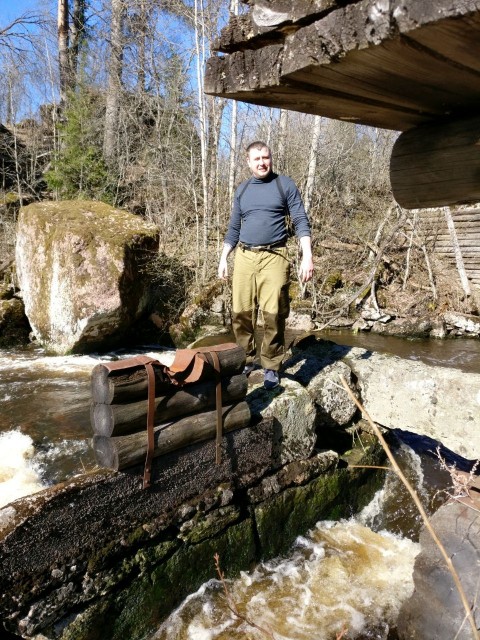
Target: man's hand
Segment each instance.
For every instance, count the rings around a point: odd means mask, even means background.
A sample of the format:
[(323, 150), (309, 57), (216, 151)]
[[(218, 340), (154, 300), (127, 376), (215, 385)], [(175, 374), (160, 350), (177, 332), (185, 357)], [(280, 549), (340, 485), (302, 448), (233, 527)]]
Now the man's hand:
[(302, 259), (300, 264), (299, 273), (299, 278), (302, 283), (309, 281), (313, 276), (314, 269), (313, 262), (311, 246), (311, 240), (309, 236), (304, 236), (300, 238), (300, 242), (302, 250)]
[(225, 280), (228, 278), (228, 267), (227, 260), (228, 256), (232, 250), (232, 247), (228, 244), (224, 244), (223, 250), (220, 259), (218, 269), (218, 278)]

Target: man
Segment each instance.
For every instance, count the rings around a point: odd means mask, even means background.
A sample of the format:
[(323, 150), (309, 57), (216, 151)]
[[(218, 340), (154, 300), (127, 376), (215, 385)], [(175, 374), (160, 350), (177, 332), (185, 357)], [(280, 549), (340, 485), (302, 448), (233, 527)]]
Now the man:
[(310, 226), (299, 191), (292, 179), (286, 176), (278, 176), (273, 171), (271, 152), (268, 146), (257, 140), (247, 147), (247, 164), (253, 176), (238, 187), (235, 193), (231, 218), (218, 268), (218, 277), (224, 279), (228, 277), (227, 257), (236, 246), (232, 284), (233, 300), (232, 324), (237, 343), (245, 349), (247, 358), (245, 372), (253, 371), (256, 352), (254, 333), (258, 308), (263, 312), (264, 334), (259, 358), (264, 371), (264, 387), (270, 390), (279, 384), (279, 371), (285, 350), (284, 332), (286, 319), (289, 313), (289, 292), (290, 268), (286, 245), (288, 234), (285, 215), (290, 215), (301, 245), (302, 255), (299, 274), (302, 283), (310, 280), (313, 274)]

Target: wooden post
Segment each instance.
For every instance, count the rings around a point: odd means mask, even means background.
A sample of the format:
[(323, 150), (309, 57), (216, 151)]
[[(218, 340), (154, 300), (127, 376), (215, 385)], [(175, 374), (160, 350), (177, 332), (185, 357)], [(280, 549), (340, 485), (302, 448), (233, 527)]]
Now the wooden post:
[(449, 206), (480, 201), (480, 149), (480, 116), (472, 118), (413, 128), (400, 135), (393, 147), (390, 166), (390, 177), (393, 194), (397, 202), (403, 207), (409, 209)]

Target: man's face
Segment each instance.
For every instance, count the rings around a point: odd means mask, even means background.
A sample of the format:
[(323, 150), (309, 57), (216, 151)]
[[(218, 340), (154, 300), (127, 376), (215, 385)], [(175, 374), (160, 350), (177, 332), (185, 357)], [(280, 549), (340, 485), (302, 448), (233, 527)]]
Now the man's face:
[(266, 146), (261, 149), (251, 149), (248, 154), (247, 161), (249, 167), (254, 177), (262, 179), (268, 176), (272, 169), (272, 161), (269, 149)]

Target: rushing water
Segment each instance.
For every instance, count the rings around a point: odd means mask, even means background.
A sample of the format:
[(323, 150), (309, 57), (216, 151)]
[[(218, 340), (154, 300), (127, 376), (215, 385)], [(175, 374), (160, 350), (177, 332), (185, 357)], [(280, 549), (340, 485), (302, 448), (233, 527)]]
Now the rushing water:
[[(395, 625), (401, 605), (413, 592), (413, 564), (420, 547), (417, 542), (421, 519), (413, 506), (406, 490), (394, 473), (388, 472), (383, 487), (361, 513), (348, 520), (318, 522), (315, 528), (298, 539), (287, 557), (260, 564), (251, 572), (243, 572), (238, 579), (221, 581), (213, 577), (179, 606), (149, 640), (261, 640), (268, 638), (278, 640), (334, 640), (339, 636), (351, 640), (395, 640)], [(422, 498), (428, 512), (443, 499), (438, 493), (439, 488), (448, 486), (448, 476), (433, 458), (422, 458), (406, 445), (398, 442), (396, 457), (408, 478)]]
[[(242, 573), (239, 579), (222, 583), (216, 579), (212, 559), (212, 579), (182, 604), (151, 638), (155, 640), (224, 640), (274, 638), (278, 640), (329, 640), (334, 638), (393, 640), (395, 622), (400, 605), (413, 589), (412, 568), (418, 549), (417, 538), (421, 523), (408, 495), (393, 473), (387, 473), (383, 488), (363, 512), (350, 520), (337, 522), (319, 522), (313, 530), (297, 540), (289, 556), (261, 564), (249, 573)], [(111, 356), (84, 356), (50, 357), (39, 349), (30, 348), (22, 351), (0, 351), (0, 505), (96, 467), (90, 443), (90, 372), (98, 362)], [(346, 345), (361, 346), (445, 366), (453, 366), (472, 371), (480, 371), (480, 340), (410, 341), (363, 334), (358, 336), (345, 332), (328, 332), (324, 337)], [(433, 456), (417, 455), (412, 439), (397, 445), (396, 455), (430, 510), (439, 490), (448, 486), (449, 477)], [(225, 586), (231, 599), (226, 599)]]

